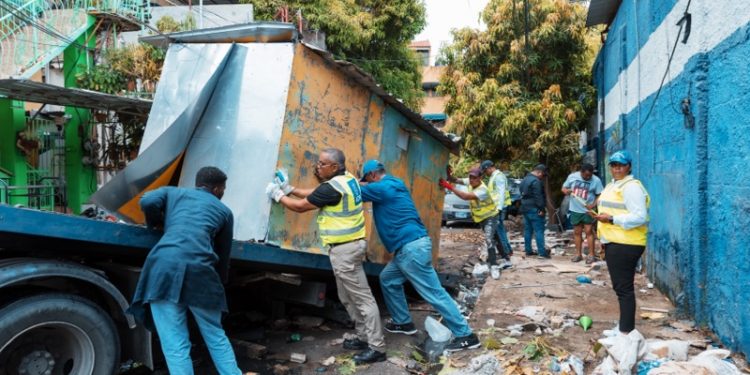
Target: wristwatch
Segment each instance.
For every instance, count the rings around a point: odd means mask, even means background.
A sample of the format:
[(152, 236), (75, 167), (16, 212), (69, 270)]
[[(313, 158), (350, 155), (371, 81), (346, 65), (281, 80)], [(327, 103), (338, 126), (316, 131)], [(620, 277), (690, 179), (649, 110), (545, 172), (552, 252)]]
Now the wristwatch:
[(612, 216), (610, 216), (608, 221), (609, 221), (610, 224), (614, 224), (614, 217)]

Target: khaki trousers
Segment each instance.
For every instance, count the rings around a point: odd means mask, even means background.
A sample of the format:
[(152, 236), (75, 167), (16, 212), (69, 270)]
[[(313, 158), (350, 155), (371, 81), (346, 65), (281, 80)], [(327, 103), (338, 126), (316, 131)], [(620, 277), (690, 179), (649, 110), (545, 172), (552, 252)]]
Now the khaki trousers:
[(367, 281), (363, 267), (363, 263), (365, 259), (367, 243), (365, 240), (359, 240), (331, 247), (329, 253), (330, 259), (337, 285), (338, 297), (355, 323), (356, 333), (360, 340), (368, 342), (370, 348), (384, 352), (385, 344), (381, 320), (378, 307)]

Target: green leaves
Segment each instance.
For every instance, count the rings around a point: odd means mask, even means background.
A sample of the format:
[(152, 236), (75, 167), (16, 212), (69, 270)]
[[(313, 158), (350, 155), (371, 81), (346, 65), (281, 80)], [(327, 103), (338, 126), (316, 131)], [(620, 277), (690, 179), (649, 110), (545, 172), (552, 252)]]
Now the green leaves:
[(298, 10), (311, 29), (318, 29), (326, 33), (326, 45), (336, 58), (352, 62), (371, 74), (386, 91), (403, 100), (405, 105), (418, 112), (423, 94), (421, 87), (421, 67), (419, 59), (408, 47), (409, 42), (426, 26), (424, 2), (416, 0), (241, 0), (242, 3), (253, 3), (257, 20), (273, 20), (277, 12), (282, 6), (289, 6), (289, 15), (294, 15)]
[(551, 164), (552, 168), (567, 167), (580, 158), (577, 133), (585, 127), (591, 113), (594, 109), (596, 94), (591, 82), (590, 68), (594, 57), (593, 32), (584, 27), (585, 9), (579, 5), (557, 0), (529, 0), (529, 30), (527, 43), (523, 0), (491, 0), (481, 15), (487, 25), (486, 32), (466, 28), (454, 31), (454, 43), (441, 51), (441, 60), (448, 62), (448, 73), (443, 78), (439, 90), (451, 97), (446, 109), (452, 120), (449, 130), (465, 138), (464, 151), (478, 159), (542, 161)]

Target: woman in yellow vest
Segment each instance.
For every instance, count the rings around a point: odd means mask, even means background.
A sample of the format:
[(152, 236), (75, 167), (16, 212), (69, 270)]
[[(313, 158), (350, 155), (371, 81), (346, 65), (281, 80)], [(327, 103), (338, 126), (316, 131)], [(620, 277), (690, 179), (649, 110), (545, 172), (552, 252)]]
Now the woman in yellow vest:
[(648, 193), (643, 185), (631, 175), (631, 167), (632, 159), (628, 151), (619, 151), (610, 156), (609, 165), (613, 179), (604, 189), (598, 200), (598, 214), (594, 216), (599, 222), (598, 227), (598, 236), (605, 250), (606, 261), (609, 270), (613, 288), (618, 296), (620, 311), (619, 329), (623, 334), (627, 334), (634, 329), (636, 306), (634, 288), (634, 279), (636, 267), (641, 256), (644, 252), (647, 238), (648, 210), (650, 199)]

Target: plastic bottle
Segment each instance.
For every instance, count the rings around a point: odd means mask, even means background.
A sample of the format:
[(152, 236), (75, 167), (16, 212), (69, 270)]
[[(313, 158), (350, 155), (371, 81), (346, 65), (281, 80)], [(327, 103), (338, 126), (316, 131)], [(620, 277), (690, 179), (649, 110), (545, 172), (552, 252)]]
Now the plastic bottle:
[(447, 342), (451, 337), (451, 331), (446, 327), (436, 320), (429, 315), (425, 320), (425, 328), (433, 342)]

